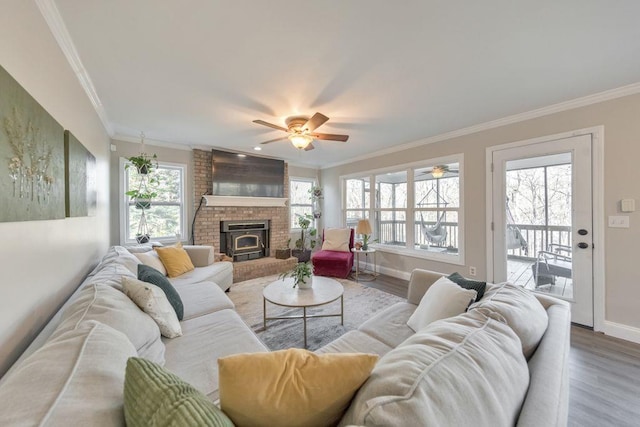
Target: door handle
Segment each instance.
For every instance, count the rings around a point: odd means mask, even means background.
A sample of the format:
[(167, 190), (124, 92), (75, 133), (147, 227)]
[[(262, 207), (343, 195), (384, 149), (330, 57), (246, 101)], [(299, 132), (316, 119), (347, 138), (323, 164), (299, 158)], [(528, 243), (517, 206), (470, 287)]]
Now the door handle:
[(583, 235), (583, 236), (588, 234), (588, 231), (585, 229), (579, 229), (578, 232), (579, 235)]
[(579, 242), (577, 246), (582, 249), (586, 249), (590, 246), (588, 244), (584, 242)]

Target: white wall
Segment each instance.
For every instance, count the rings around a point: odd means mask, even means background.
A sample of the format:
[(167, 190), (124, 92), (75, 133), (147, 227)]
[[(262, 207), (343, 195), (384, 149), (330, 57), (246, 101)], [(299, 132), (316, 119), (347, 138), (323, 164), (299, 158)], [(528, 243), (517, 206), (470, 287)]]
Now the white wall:
[(108, 246), (109, 227), (108, 214), (108, 156), (109, 138), (98, 117), (48, 28), (34, 1), (16, 0), (3, 0), (0, 15), (0, 63), (65, 129), (69, 129), (96, 156), (98, 177), (98, 203), (96, 216), (61, 220), (0, 223), (0, 234), (4, 238), (0, 248), (0, 326), (0, 376), (4, 373), (105, 252)]
[[(603, 216), (620, 215), (619, 200), (625, 198), (640, 199), (640, 169), (637, 165), (640, 158), (640, 94), (625, 97), (517, 123), (373, 158), (322, 170), (321, 177), (325, 191), (325, 220), (327, 225), (337, 225), (342, 223), (339, 176), (464, 152), (465, 174), (464, 190), (465, 244), (465, 266), (460, 266), (387, 253), (378, 253), (378, 266), (408, 272), (415, 268), (423, 268), (449, 273), (457, 271), (467, 275), (469, 266), (477, 266), (478, 278), (486, 277), (486, 219), (485, 157), (486, 147), (597, 126), (604, 125), (604, 150), (605, 202)], [(640, 212), (629, 213), (631, 225), (629, 229), (605, 228), (605, 311), (606, 327), (619, 335), (640, 340), (640, 317), (637, 312), (640, 301), (640, 289), (634, 264), (638, 262), (640, 235)]]

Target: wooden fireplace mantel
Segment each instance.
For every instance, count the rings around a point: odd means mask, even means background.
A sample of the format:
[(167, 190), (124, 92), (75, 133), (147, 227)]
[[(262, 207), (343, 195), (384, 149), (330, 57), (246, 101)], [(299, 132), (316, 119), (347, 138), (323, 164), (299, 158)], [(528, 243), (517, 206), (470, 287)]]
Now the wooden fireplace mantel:
[(251, 207), (286, 207), (287, 198), (257, 197), (229, 196), (220, 196), (204, 195), (206, 206), (217, 206), (240, 207), (246, 206)]

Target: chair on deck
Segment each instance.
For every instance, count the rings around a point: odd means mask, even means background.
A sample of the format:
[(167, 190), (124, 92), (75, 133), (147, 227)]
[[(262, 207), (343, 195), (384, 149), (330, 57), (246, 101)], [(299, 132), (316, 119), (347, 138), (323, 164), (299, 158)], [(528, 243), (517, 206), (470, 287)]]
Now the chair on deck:
[(572, 247), (558, 244), (549, 244), (547, 250), (542, 250), (538, 252), (538, 256), (536, 262), (532, 264), (533, 276), (536, 289), (541, 286), (546, 284), (555, 285), (556, 281), (556, 277), (563, 277), (568, 279), (572, 278)]
[(321, 250), (313, 254), (311, 259), (314, 270), (314, 275), (343, 278), (347, 278), (351, 272), (354, 261), (354, 254), (352, 250), (354, 246), (354, 229), (328, 229), (323, 231), (323, 244)]

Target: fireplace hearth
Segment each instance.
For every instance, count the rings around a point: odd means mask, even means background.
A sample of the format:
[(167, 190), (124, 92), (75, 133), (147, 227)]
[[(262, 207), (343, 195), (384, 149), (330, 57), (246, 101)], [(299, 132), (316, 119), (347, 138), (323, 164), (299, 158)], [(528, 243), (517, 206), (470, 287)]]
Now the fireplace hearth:
[(220, 222), (220, 229), (221, 233), (220, 238), (221, 250), (225, 251), (226, 255), (232, 258), (234, 262), (244, 261), (257, 259), (269, 256), (270, 226), (270, 220), (226, 220)]

